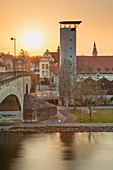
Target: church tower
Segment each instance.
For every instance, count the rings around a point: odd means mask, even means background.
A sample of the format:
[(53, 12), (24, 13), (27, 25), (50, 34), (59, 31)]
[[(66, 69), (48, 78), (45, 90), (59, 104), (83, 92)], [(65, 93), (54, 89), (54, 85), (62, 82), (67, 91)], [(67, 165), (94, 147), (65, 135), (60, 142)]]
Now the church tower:
[(97, 56), (97, 52), (98, 54), (97, 50), (95, 42), (94, 41), (94, 45), (92, 54), (93, 56)]

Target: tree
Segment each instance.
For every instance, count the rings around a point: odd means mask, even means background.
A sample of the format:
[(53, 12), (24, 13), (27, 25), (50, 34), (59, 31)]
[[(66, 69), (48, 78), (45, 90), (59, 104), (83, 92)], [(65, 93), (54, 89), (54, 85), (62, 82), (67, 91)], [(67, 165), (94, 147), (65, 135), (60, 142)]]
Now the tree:
[(65, 60), (61, 67), (61, 69), (59, 77), (59, 92), (60, 98), (62, 102), (63, 105), (64, 103), (64, 99), (68, 99), (70, 104), (72, 98), (74, 101), (74, 110), (76, 110), (76, 85), (78, 78), (78, 74), (76, 72), (75, 62), (72, 63), (71, 61), (67, 61)]
[[(100, 85), (96, 83), (93, 79), (84, 77), (84, 74), (80, 75), (78, 69), (76, 73), (76, 69), (74, 61), (72, 64), (70, 61), (66, 62), (65, 62), (62, 69), (61, 70), (59, 78), (59, 92), (61, 100), (64, 102), (64, 98), (69, 98), (67, 99), (72, 100), (73, 98), (74, 106), (74, 110), (76, 110), (76, 104), (77, 102), (82, 105), (86, 105), (88, 107), (90, 114), (90, 121), (91, 119), (91, 115), (92, 111), (96, 106), (101, 104), (104, 100), (103, 94), (104, 95), (105, 95), (105, 91), (103, 91)], [(90, 67), (85, 69), (84, 67), (85, 72), (83, 73), (87, 73), (88, 76), (88, 71), (94, 71), (88, 68)], [(90, 68), (92, 68), (91, 65)], [(82, 67), (83, 69), (83, 64)], [(90, 75), (91, 77), (91, 74)]]
[(21, 50), (23, 51), (19, 52), (18, 56), (20, 56), (18, 57), (23, 59), (24, 58), (28, 58), (29, 56), (29, 55), (28, 51)]
[(90, 78), (88, 78), (83, 81), (78, 83), (78, 84), (76, 92), (76, 98), (78, 102), (82, 105), (86, 105), (88, 107), (89, 111), (89, 119), (92, 120), (92, 112), (95, 108), (98, 105), (102, 104), (102, 103), (104, 100), (105, 91), (103, 91), (99, 83), (98, 83), (94, 80)]

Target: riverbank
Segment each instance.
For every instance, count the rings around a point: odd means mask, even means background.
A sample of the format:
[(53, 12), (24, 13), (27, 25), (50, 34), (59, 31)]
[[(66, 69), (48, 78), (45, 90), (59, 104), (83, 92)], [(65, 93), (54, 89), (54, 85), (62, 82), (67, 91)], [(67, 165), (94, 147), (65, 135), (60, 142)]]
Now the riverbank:
[(113, 124), (111, 123), (90, 123), (90, 124), (88, 123), (84, 124), (86, 123), (72, 123), (68, 124), (64, 123), (63, 125), (63, 123), (59, 124), (38, 124), (34, 123), (28, 124), (25, 123), (25, 124), (9, 126), (4, 126), (0, 127), (0, 132), (24, 132), (29, 133), (27, 132), (31, 133), (29, 132), (35, 133), (39, 133), (44, 132), (42, 133), (49, 132), (113, 132)]
[(0, 123), (0, 132), (23, 132), (28, 133), (33, 132), (31, 133), (50, 132), (113, 132), (113, 123), (75, 123), (76, 117), (71, 114), (68, 113), (65, 109), (61, 109), (61, 106), (60, 109), (57, 110), (57, 115), (54, 117), (43, 121), (33, 122), (13, 122), (7, 123), (9, 122), (4, 122)]

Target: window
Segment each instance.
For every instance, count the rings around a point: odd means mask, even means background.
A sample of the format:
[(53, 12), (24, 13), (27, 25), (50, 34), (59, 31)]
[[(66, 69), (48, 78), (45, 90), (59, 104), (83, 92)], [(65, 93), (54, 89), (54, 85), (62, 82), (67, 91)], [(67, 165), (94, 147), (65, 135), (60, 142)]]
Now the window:
[(69, 40), (72, 41), (72, 39)]
[(48, 76), (48, 71), (46, 71), (46, 76)]
[(97, 68), (97, 71), (101, 71), (101, 68)]
[(23, 69), (25, 72), (25, 64), (23, 64)]
[(51, 76), (54, 76), (53, 72), (52, 71)]
[(42, 76), (44, 76), (44, 71), (42, 71)]
[(42, 69), (44, 69), (44, 64), (42, 64)]
[(72, 49), (72, 47), (69, 48)]
[(49, 61), (53, 61), (52, 57), (51, 59), (50, 57)]
[(18, 64), (18, 68), (21, 68), (21, 64)]
[(109, 71), (109, 68), (106, 67), (105, 70), (108, 71)]
[(22, 71), (22, 69), (21, 64), (18, 64), (18, 71)]
[(46, 64), (46, 69), (48, 69), (48, 64)]
[(70, 58), (72, 58), (72, 55), (70, 55)]

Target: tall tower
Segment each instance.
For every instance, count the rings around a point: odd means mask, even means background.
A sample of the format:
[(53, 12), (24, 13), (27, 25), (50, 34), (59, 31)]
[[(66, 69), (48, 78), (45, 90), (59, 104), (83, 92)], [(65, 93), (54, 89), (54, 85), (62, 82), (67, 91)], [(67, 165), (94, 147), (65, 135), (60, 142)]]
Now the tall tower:
[(60, 24), (60, 68), (67, 72), (67, 70), (68, 72), (71, 66), (72, 68), (72, 64), (74, 64), (75, 70), (76, 72), (76, 30), (77, 26), (83, 21), (63, 21), (59, 22)]
[(95, 42), (94, 41), (94, 45), (92, 54), (93, 56), (97, 56), (97, 50)]

